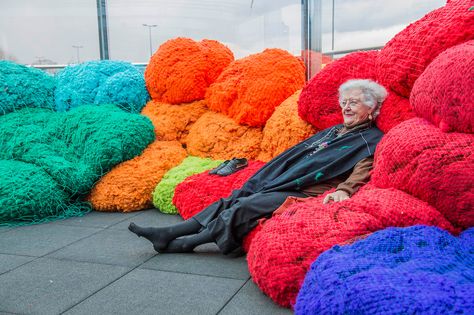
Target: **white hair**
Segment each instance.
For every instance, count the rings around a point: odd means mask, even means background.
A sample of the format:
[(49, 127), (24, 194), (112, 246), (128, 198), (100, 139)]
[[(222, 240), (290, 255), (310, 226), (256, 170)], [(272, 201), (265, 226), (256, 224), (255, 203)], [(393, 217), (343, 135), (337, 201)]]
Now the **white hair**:
[(365, 79), (352, 79), (354, 80), (349, 80), (342, 84), (339, 88), (339, 101), (341, 102), (344, 94), (350, 90), (360, 90), (363, 95), (364, 100), (361, 100), (364, 104), (370, 107), (375, 109), (372, 115), (374, 118), (378, 116), (383, 102), (387, 96), (387, 92), (385, 88), (381, 85), (371, 80)]

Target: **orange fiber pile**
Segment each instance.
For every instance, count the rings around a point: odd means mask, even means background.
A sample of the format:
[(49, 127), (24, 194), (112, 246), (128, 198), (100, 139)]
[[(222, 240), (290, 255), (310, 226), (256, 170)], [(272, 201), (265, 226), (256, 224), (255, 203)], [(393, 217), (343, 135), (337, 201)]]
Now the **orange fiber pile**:
[(189, 130), (196, 120), (206, 112), (206, 106), (204, 101), (198, 101), (177, 105), (168, 104), (152, 100), (144, 107), (141, 113), (149, 118), (153, 122), (156, 138), (157, 140), (176, 141), (184, 142), (185, 138), (189, 132)]
[(89, 200), (95, 210), (102, 211), (115, 211), (128, 212), (140, 210), (152, 207), (152, 194), (153, 190), (159, 182), (166, 171), (179, 164), (186, 157), (186, 153), (179, 142), (163, 141), (155, 141), (145, 149), (141, 155), (133, 159), (120, 164), (114, 168), (102, 178), (93, 188), (89, 196)]
[(188, 154), (200, 157), (208, 157), (217, 160), (223, 160), (230, 159), (234, 157), (244, 157), (250, 159), (255, 159), (259, 153), (262, 139), (262, 129), (239, 125), (228, 117), (222, 114), (211, 112), (207, 112), (198, 119), (190, 129), (188, 136), (186, 138), (186, 142)]
[(168, 41), (161, 45), (151, 58), (145, 72), (145, 79), (147, 88), (152, 98), (153, 99), (167, 103), (175, 104), (186, 103), (204, 98), (206, 91), (210, 84), (214, 82), (226, 66), (233, 61), (234, 57), (232, 52), (224, 45), (214, 40), (204, 40), (197, 42), (188, 38), (177, 38)]
[(255, 54), (232, 62), (209, 88), (206, 94), (206, 99), (210, 109), (223, 113), (234, 119), (237, 123), (252, 126), (263, 126), (273, 113), (274, 109), (297, 90), (302, 88), (305, 82), (305, 69), (301, 60), (285, 51), (280, 49), (266, 49), (261, 53)]
[(258, 160), (264, 161), (268, 161), (282, 152), (307, 138), (315, 133), (314, 127), (301, 119), (298, 115), (298, 106), (297, 102), (301, 91), (300, 89), (278, 106), (273, 114), (267, 122), (263, 130), (263, 139), (261, 145), (261, 151)]

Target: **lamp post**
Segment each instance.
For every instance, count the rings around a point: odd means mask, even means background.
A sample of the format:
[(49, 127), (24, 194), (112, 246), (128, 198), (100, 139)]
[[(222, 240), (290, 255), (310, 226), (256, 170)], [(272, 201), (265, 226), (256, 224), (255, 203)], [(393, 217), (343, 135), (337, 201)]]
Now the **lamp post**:
[(151, 58), (152, 54), (152, 47), (151, 32), (151, 28), (156, 27), (158, 26), (154, 24), (152, 25), (146, 24), (142, 24), (143, 26), (148, 27), (149, 33), (149, 43), (150, 55)]
[(80, 62), (79, 53), (79, 49), (83, 48), (83, 46), (82, 45), (78, 46), (80, 45), (72, 45), (72, 47), (76, 49), (77, 61), (78, 65)]

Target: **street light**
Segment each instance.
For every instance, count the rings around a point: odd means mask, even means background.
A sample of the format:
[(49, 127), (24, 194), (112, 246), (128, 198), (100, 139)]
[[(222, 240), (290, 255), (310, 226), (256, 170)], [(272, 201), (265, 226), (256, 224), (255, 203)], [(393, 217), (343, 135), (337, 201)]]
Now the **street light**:
[(149, 31), (149, 43), (150, 55), (150, 59), (152, 55), (152, 47), (151, 32), (151, 28), (156, 27), (158, 26), (156, 25), (142, 24), (143, 26), (148, 27)]
[(77, 58), (77, 62), (79, 65), (80, 61), (79, 54), (79, 49), (83, 48), (82, 44), (81, 46), (76, 45), (72, 45), (72, 47), (76, 49)]

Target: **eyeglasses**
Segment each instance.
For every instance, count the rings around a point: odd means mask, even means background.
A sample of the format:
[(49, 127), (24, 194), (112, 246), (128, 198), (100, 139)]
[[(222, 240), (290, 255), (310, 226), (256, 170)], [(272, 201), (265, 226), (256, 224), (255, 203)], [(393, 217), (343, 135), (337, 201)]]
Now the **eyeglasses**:
[(351, 108), (355, 108), (359, 106), (362, 102), (361, 100), (355, 99), (349, 98), (351, 99), (344, 99), (340, 101), (340, 107), (343, 108), (345, 108), (348, 104)]

